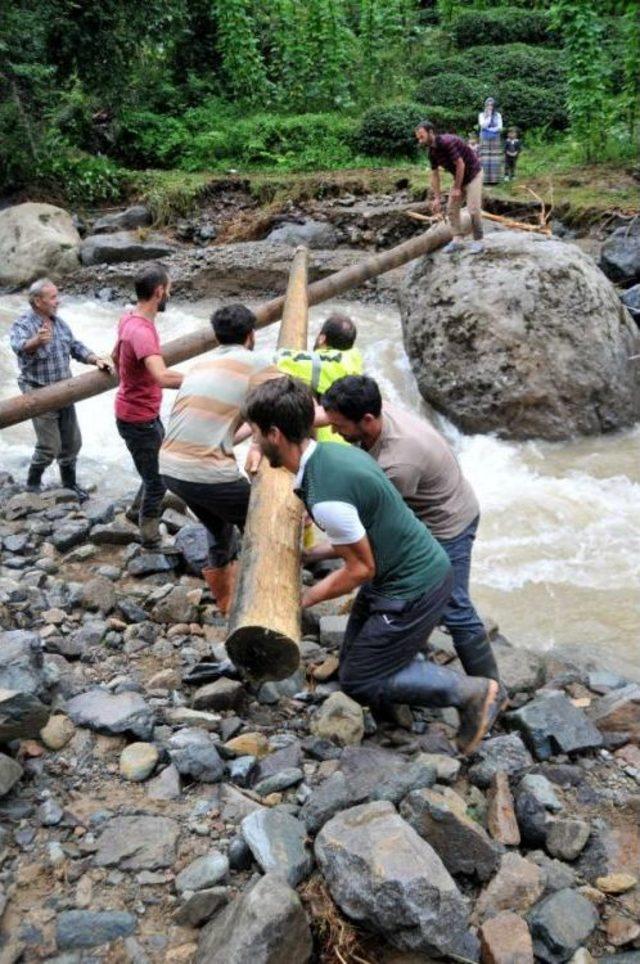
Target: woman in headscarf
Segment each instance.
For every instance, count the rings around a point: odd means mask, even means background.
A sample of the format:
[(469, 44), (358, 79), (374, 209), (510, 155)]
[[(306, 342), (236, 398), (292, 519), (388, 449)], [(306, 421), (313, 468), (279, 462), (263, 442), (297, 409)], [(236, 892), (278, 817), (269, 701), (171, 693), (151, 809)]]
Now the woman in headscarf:
[(501, 133), (503, 127), (501, 114), (496, 108), (494, 99), (490, 97), (485, 100), (483, 111), (479, 112), (478, 123), (480, 131), (480, 148), (479, 152), (483, 170), (485, 184), (496, 184), (503, 180), (503, 151)]

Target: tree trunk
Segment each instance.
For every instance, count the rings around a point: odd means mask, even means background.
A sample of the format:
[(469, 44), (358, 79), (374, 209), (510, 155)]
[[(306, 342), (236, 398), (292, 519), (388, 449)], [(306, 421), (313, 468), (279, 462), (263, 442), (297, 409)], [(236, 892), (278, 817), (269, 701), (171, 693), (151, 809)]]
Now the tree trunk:
[[(300, 552), (303, 503), (293, 494), (291, 474), (284, 469), (272, 469), (264, 459), (253, 485), (243, 540), (239, 579), (230, 618), (230, 632), (226, 644), (230, 658), (255, 681), (283, 679), (292, 674), (299, 666), (300, 612)], [(300, 247), (294, 255), (284, 307), (278, 343), (278, 348), (307, 349), (308, 309), (307, 276), (308, 250)]]
[[(308, 291), (309, 304), (314, 305), (334, 297), (374, 277), (403, 265), (419, 256), (433, 252), (451, 240), (452, 234), (448, 224), (442, 223), (400, 245), (370, 257), (360, 264), (347, 268), (309, 286)], [(110, 390), (117, 385), (117, 378), (102, 372), (88, 372), (81, 375), (54, 383), (30, 393), (13, 397), (0, 402), (0, 429), (22, 422), (49, 411), (54, 411), (68, 405)], [(167, 365), (172, 366), (215, 348), (216, 342), (212, 328), (204, 328), (168, 342), (161, 348)], [(259, 328), (280, 319), (284, 304), (284, 298), (278, 296), (255, 309)], [(462, 222), (464, 232), (469, 230), (469, 220), (465, 214)]]

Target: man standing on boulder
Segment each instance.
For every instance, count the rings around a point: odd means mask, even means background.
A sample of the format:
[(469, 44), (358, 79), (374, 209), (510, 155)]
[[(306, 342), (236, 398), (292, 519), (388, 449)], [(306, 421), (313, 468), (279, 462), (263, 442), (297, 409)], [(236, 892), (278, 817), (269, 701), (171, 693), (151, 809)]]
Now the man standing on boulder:
[[(30, 308), (15, 321), (10, 332), (10, 344), (18, 358), (20, 371), (18, 381), (21, 392), (26, 393), (71, 377), (70, 357), (108, 372), (113, 372), (113, 364), (110, 358), (100, 357), (75, 338), (69, 326), (58, 316), (59, 294), (56, 285), (46, 277), (32, 283), (28, 293)], [(27, 491), (39, 492), (44, 471), (54, 460), (58, 461), (62, 485), (75, 492), (81, 502), (88, 498), (88, 493), (76, 483), (76, 464), (82, 441), (74, 405), (70, 404), (56, 411), (37, 416), (32, 419), (37, 441), (27, 477)]]
[(495, 680), (464, 676), (425, 660), (417, 654), (420, 647), (440, 620), (451, 593), (453, 578), (447, 554), (410, 510), (374, 460), (358, 448), (311, 440), (315, 411), (313, 396), (304, 385), (287, 377), (262, 384), (249, 397), (245, 411), (259, 446), (273, 467), (284, 467), (295, 476), (294, 487), (318, 526), (328, 534), (331, 556), (343, 559), (345, 565), (303, 592), (303, 608), (342, 596), (359, 587), (347, 626), (340, 661), (340, 683), (346, 694), (376, 710), (397, 702), (430, 707), (456, 707), (460, 713), (459, 748), (465, 755), (473, 752), (494, 721), (499, 711), (500, 687)]
[(162, 500), (166, 490), (160, 476), (158, 464), (159, 451), (164, 435), (160, 412), (163, 388), (179, 389), (184, 375), (165, 366), (155, 322), (157, 312), (164, 312), (170, 293), (170, 282), (167, 270), (161, 264), (153, 264), (142, 269), (135, 278), (137, 305), (120, 319), (117, 340), (113, 353), (120, 381), (115, 401), (116, 422), (119, 433), (125, 442), (141, 480), (139, 524), (143, 548), (165, 552), (170, 548), (162, 543), (159, 527)]
[(443, 248), (445, 252), (450, 253), (460, 250), (464, 247), (464, 237), (461, 226), (461, 208), (464, 199), (471, 219), (474, 240), (469, 247), (470, 252), (479, 253), (483, 250), (483, 231), (481, 218), (483, 173), (479, 157), (471, 147), (461, 138), (451, 134), (436, 134), (434, 125), (428, 121), (423, 121), (417, 127), (415, 133), (419, 145), (427, 149), (431, 168), (431, 187), (433, 194), (432, 209), (435, 215), (441, 212), (441, 189), (439, 168), (443, 168), (453, 175), (454, 181), (449, 193), (447, 212), (453, 235), (453, 240)]
[[(249, 391), (264, 380), (281, 376), (269, 356), (254, 352), (256, 317), (251, 310), (240, 304), (232, 304), (216, 310), (211, 321), (219, 346), (203, 360), (195, 364), (186, 374), (172, 410), (165, 439), (160, 452), (160, 468), (164, 485), (185, 502), (210, 533), (209, 564), (202, 572), (222, 614), (226, 614), (232, 601), (238, 549), (235, 528), (244, 529), (250, 494), (250, 484), (240, 472), (234, 454), (234, 436), (242, 421), (241, 410)], [(259, 453), (254, 447), (247, 459), (252, 471)]]
[(378, 384), (368, 376), (350, 376), (335, 382), (321, 400), (331, 425), (349, 442), (358, 444), (373, 457), (408, 505), (445, 550), (453, 568), (453, 590), (440, 620), (451, 635), (458, 656), (467, 675), (499, 679), (498, 669), (484, 625), (470, 599), (469, 582), (472, 550), (479, 522), (479, 504), (471, 486), (462, 473), (455, 455), (442, 435), (426, 420), (398, 406), (382, 402)]

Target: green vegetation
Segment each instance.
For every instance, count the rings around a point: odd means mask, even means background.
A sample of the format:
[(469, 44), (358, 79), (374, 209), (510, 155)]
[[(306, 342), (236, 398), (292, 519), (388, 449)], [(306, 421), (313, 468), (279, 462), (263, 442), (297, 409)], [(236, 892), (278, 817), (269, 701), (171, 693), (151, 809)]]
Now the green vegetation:
[[(474, 128), (484, 97), (495, 96), (506, 122), (522, 130), (527, 148), (561, 139), (563, 151), (579, 161), (626, 160), (637, 154), (640, 93), (640, 23), (637, 0), (448, 0), (227, 0), (101, 0), (101, 4), (80, 4), (75, 0), (4, 0), (0, 26), (0, 192), (28, 190), (75, 203), (109, 203), (133, 190), (161, 190), (151, 201), (158, 213), (189, 206), (205, 172), (242, 171), (304, 172), (410, 164), (416, 158), (413, 132), (416, 122), (427, 116), (441, 128), (465, 135)], [(148, 169), (165, 169), (167, 178), (139, 173)]]

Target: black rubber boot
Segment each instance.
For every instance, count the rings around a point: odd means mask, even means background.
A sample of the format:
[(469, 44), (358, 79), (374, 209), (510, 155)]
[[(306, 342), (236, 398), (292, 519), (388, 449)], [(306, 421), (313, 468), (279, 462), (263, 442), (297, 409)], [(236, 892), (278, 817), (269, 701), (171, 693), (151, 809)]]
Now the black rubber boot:
[(460, 724), (457, 740), (459, 751), (465, 755), (472, 753), (491, 728), (500, 711), (500, 687), (496, 680), (466, 677), (428, 661), (415, 659), (411, 663), (385, 681), (382, 697), (384, 701), (395, 702), (431, 707), (442, 707), (453, 706), (459, 710)]
[(486, 633), (460, 642), (454, 642), (455, 649), (467, 676), (490, 678), (500, 682), (499, 671), (492, 648)]
[(26, 482), (26, 489), (30, 492), (41, 492), (41, 480), (46, 467), (44, 464), (32, 463), (30, 465)]
[(62, 486), (74, 492), (81, 503), (89, 499), (89, 493), (78, 485), (76, 479), (76, 468), (75, 464), (61, 464), (59, 467)]
[(157, 518), (148, 518), (140, 521), (139, 527), (142, 547), (148, 552), (157, 553), (161, 553), (165, 555), (181, 555), (181, 550), (174, 545), (163, 540), (160, 530), (160, 520)]
[(384, 681), (383, 700), (389, 702), (420, 706), (428, 706), (441, 708), (459, 705), (463, 699), (461, 684), (464, 678), (458, 673), (424, 659), (416, 659)]

